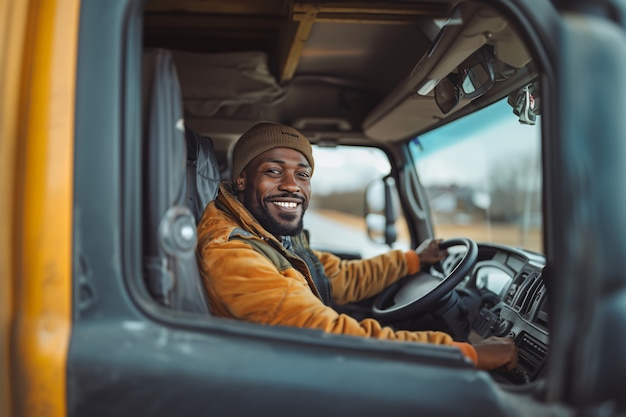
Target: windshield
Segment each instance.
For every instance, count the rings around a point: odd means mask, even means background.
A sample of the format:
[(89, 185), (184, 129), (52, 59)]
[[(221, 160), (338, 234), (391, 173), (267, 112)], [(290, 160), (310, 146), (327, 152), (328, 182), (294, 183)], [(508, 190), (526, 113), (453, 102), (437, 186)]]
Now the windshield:
[(542, 252), (541, 170), (540, 121), (539, 116), (535, 125), (521, 124), (505, 99), (479, 111), (473, 113), (450, 124), (418, 137), (411, 143), (410, 150), (421, 181), (427, 192), (433, 216), (435, 235), (440, 238), (469, 237), (479, 242), (494, 242)]

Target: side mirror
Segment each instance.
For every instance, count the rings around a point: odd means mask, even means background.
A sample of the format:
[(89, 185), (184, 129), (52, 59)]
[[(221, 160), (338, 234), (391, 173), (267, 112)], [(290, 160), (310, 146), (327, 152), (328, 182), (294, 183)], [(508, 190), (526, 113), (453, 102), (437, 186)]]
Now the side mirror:
[(395, 224), (398, 217), (398, 212), (396, 208), (397, 193), (394, 178), (389, 176), (379, 180), (375, 180), (369, 184), (365, 192), (365, 219), (368, 235), (371, 240), (377, 243), (384, 243), (391, 247), (397, 238), (397, 229)]

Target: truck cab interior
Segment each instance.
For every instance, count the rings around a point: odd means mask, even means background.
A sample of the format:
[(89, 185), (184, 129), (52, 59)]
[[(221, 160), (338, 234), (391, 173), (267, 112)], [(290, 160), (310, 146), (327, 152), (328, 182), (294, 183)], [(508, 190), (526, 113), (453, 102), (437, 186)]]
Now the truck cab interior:
[[(515, 23), (485, 3), (449, 1), (422, 3), (396, 3), (382, 7), (374, 3), (258, 2), (179, 2), (174, 9), (168, 1), (150, 0), (144, 7), (143, 111), (144, 123), (144, 206), (146, 210), (144, 255), (146, 284), (152, 297), (168, 309), (210, 314), (194, 259), (195, 227), (206, 203), (215, 197), (219, 180), (228, 180), (230, 151), (240, 134), (259, 121), (273, 121), (296, 127), (321, 151), (320, 165), (325, 165), (323, 151), (348, 148), (375, 149), (387, 158), (388, 170), (373, 181), (394, 196), (384, 199), (369, 183), (358, 191), (384, 207), (355, 218), (366, 225), (367, 238), (356, 242), (346, 251), (351, 234), (334, 231), (334, 239), (343, 242), (344, 250), (337, 250), (336, 242), (315, 240), (319, 225), (312, 232), (316, 249), (331, 251), (347, 259), (366, 257), (358, 242), (379, 240), (378, 251), (400, 246), (416, 247), (423, 239), (437, 233), (428, 198), (413, 166), (421, 164), (409, 149), (417, 143), (416, 138), (495, 103), (506, 102), (509, 119), (520, 125), (535, 125), (540, 114), (540, 70)], [(513, 337), (520, 352), (519, 367), (513, 372), (493, 372), (493, 377), (503, 384), (524, 385), (542, 380), (548, 349), (548, 309), (546, 285), (541, 275), (546, 261), (538, 252), (492, 240), (477, 242), (463, 235), (446, 241), (446, 246), (459, 248), (440, 266), (406, 279), (371, 300), (335, 308), (357, 318), (373, 317), (397, 329), (449, 331), (457, 340), (476, 341), (493, 335)], [(377, 229), (376, 219), (403, 231), (403, 243)], [(469, 215), (455, 208), (456, 216)], [(351, 210), (344, 211), (343, 225)], [(503, 217), (492, 216), (494, 224)]]

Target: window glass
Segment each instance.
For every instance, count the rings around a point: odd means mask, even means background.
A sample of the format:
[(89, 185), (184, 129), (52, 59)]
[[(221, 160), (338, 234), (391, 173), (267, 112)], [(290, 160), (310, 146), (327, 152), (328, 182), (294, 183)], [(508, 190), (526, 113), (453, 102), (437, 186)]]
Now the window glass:
[(496, 242), (542, 252), (540, 116), (534, 125), (521, 124), (505, 99), (486, 108), (419, 137), (412, 142), (410, 148), (422, 183), (426, 189), (433, 214), (435, 235), (442, 238), (469, 237), (479, 242)]
[[(365, 220), (366, 209), (365, 204), (366, 190), (380, 184), (383, 178), (391, 172), (391, 166), (386, 154), (379, 148), (351, 146), (323, 147), (314, 145), (315, 170), (311, 181), (312, 197), (304, 219), (304, 227), (310, 231), (312, 248), (330, 251), (348, 257), (369, 257), (389, 250), (390, 246), (382, 242), (376, 242), (369, 238)], [(392, 248), (409, 248), (410, 239), (404, 218), (400, 215), (396, 225), (399, 235)]]

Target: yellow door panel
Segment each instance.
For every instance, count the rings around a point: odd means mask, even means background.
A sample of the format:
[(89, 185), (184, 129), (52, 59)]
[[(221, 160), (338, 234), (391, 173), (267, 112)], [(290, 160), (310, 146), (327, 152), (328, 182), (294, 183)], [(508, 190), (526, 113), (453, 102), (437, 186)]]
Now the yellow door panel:
[(66, 355), (70, 332), (73, 156), (76, 61), (79, 0), (3, 1), (0, 7), (2, 26), (0, 44), (2, 94), (0, 100), (2, 122), (1, 157), (1, 204), (0, 221), (4, 224), (1, 243), (2, 343), (2, 404), (12, 404), (12, 410), (3, 405), (2, 413), (8, 415), (43, 416), (61, 416), (66, 414)]

